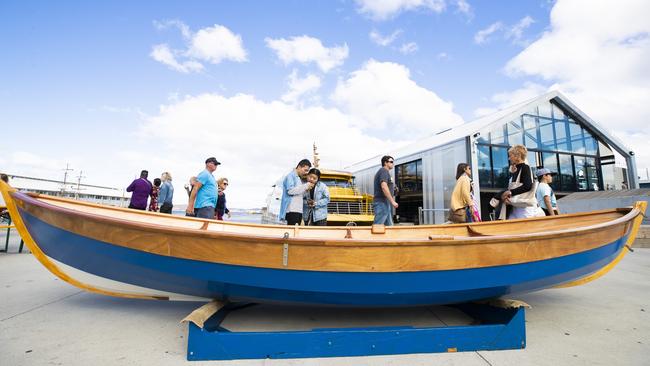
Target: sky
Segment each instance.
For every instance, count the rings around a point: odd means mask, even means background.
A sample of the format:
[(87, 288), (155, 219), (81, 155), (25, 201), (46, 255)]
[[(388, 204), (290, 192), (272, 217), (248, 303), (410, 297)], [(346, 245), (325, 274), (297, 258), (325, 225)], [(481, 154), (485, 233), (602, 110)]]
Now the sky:
[(213, 175), (229, 178), (228, 206), (242, 208), (261, 208), (272, 185), (302, 158), (312, 158), (312, 144), (316, 142), (323, 168), (339, 169), (554, 89), (562, 92), (580, 109), (634, 151), (641, 177), (650, 166), (650, 20), (650, 2), (639, 0), (594, 1), (383, 0), (281, 1), (104, 1), (0, 1), (0, 172), (61, 180), (67, 163), (88, 184), (124, 188), (146, 168), (152, 179), (169, 170), (176, 190), (175, 204), (187, 204), (182, 185), (202, 170), (206, 157), (215, 156), (222, 164)]

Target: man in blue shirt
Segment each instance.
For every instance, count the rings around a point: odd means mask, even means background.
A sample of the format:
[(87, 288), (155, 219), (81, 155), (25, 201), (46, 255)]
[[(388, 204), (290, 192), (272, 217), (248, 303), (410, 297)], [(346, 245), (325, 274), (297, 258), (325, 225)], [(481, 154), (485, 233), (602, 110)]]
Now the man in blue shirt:
[(215, 215), (215, 209), (217, 201), (217, 190), (216, 181), (212, 174), (220, 164), (215, 157), (210, 157), (205, 162), (206, 169), (197, 176), (190, 195), (188, 205), (186, 211), (186, 215), (193, 216), (196, 212), (196, 217), (203, 218), (214, 219)]

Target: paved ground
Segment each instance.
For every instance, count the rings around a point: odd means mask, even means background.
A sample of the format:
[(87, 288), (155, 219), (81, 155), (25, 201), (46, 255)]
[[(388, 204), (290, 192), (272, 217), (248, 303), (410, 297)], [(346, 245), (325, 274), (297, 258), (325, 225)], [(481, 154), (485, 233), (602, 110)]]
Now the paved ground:
[[(279, 360), (250, 360), (223, 362), (189, 362), (185, 361), (187, 326), (178, 321), (201, 304), (120, 299), (86, 293), (55, 278), (29, 254), (17, 254), (17, 242), (12, 241), (9, 254), (0, 253), (0, 365), (157, 365), (202, 364), (252, 365), (494, 365), (650, 365), (650, 249), (638, 249), (605, 277), (587, 285), (570, 289), (548, 290), (519, 297), (534, 307), (527, 311), (527, 346), (526, 350), (363, 357)], [(385, 324), (461, 324), (466, 320), (446, 308), (422, 308), (393, 311), (378, 310), (367, 314), (358, 311), (334, 312), (327, 310), (268, 307), (253, 309), (227, 321), (245, 329), (257, 328), (276, 329), (287, 327), (309, 328), (316, 318), (330, 325), (350, 325), (374, 324), (380, 320)], [(4, 248), (4, 236), (0, 235), (1, 243)]]

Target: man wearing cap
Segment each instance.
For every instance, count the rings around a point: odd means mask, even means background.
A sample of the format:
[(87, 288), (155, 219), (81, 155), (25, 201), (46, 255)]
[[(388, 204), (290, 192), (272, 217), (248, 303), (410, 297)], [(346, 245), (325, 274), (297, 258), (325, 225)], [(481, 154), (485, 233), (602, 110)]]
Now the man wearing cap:
[(146, 210), (147, 206), (147, 201), (150, 194), (152, 190), (152, 183), (147, 179), (148, 175), (148, 170), (142, 170), (139, 178), (134, 180), (126, 189), (127, 192), (133, 192), (131, 198), (130, 203), (128, 207), (134, 209), (142, 210)]
[(196, 217), (203, 218), (213, 219), (215, 215), (215, 209), (217, 201), (217, 188), (215, 179), (212, 174), (220, 164), (215, 157), (211, 157), (205, 160), (205, 169), (197, 176), (190, 195), (186, 212), (187, 215), (192, 216), (196, 213)]
[(551, 182), (552, 184), (553, 176), (557, 174), (545, 168), (542, 168), (537, 170), (536, 174), (538, 178), (539, 184), (536, 193), (536, 198), (540, 207), (541, 207), (547, 216), (553, 216), (559, 214), (556, 197), (550, 185)]

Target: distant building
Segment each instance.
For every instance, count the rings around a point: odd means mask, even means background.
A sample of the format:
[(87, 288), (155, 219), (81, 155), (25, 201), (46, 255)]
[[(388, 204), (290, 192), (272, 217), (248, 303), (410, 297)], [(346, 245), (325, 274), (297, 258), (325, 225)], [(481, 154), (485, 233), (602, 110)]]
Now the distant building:
[(130, 197), (125, 197), (125, 191), (122, 189), (100, 186), (68, 182), (32, 177), (13, 175), (7, 173), (10, 179), (11, 186), (21, 191), (37, 193), (68, 198), (99, 204), (121, 207), (128, 207)]
[[(399, 189), (397, 214), (401, 222), (426, 223), (443, 223), (446, 219), (446, 212), (455, 183), (456, 164), (463, 162), (471, 163), (472, 168), (476, 199), (480, 200), (481, 213), (484, 220), (489, 220), (489, 200), (494, 194), (507, 186), (508, 174), (508, 147), (517, 144), (524, 144), (529, 150), (528, 160), (531, 168), (544, 167), (559, 173), (552, 185), (558, 197), (577, 191), (610, 190), (639, 188), (634, 153), (575, 106), (561, 93), (554, 91), (453, 128), (422, 139), (406, 147), (385, 152), (395, 158), (394, 179)], [(354, 164), (346, 168), (354, 173), (358, 187), (362, 192), (373, 193), (372, 181), (375, 173), (380, 166), (380, 156)]]

